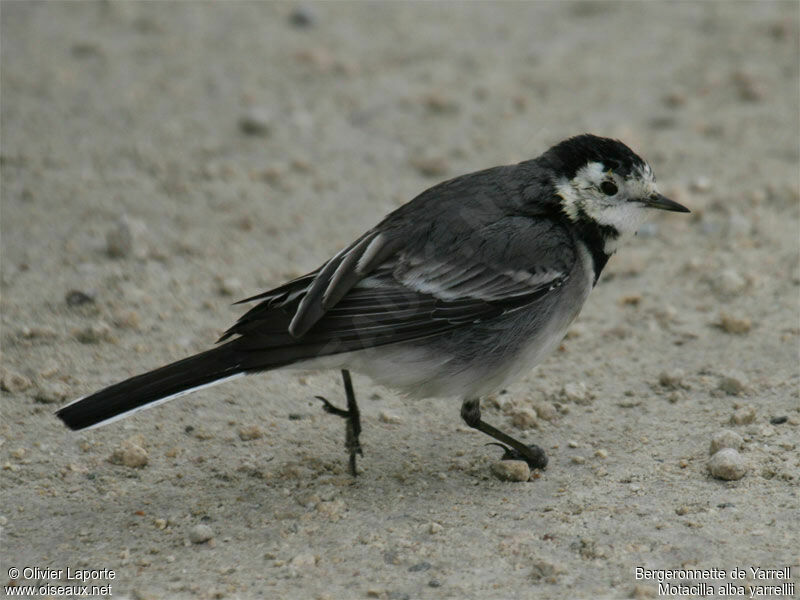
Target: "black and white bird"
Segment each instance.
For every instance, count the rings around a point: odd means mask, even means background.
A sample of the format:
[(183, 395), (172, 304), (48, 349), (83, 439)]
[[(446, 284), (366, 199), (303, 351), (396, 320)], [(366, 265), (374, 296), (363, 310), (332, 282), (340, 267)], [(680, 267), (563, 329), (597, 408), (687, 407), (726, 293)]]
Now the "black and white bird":
[(349, 373), (351, 369), (414, 397), (453, 396), (462, 399), (461, 416), (466, 422), (510, 447), (505, 456), (526, 459), (534, 468), (547, 465), (545, 453), (537, 446), (527, 446), (481, 420), (480, 399), (526, 373), (556, 347), (579, 312), (610, 257), (625, 238), (633, 235), (654, 209), (689, 213), (687, 208), (659, 194), (651, 167), (622, 142), (586, 134), (564, 140), (533, 160), (463, 175), (432, 187), (393, 212), (313, 272), (241, 302), (260, 301), (220, 337), (217, 347), (110, 386), (66, 405), (56, 413), (74, 431), (108, 423), (133, 412), (227, 380), (276, 368), (342, 369), (348, 408), (339, 409), (320, 396), (326, 410), (346, 418), (351, 473), (356, 473), (356, 454), (361, 453), (359, 413)]

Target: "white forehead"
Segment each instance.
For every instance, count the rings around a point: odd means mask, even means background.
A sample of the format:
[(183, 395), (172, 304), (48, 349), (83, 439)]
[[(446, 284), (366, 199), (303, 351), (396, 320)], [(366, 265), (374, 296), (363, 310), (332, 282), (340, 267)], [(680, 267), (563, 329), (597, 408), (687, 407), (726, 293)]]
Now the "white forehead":
[(633, 172), (624, 178), (615, 173), (600, 162), (590, 162), (576, 172), (573, 183), (580, 185), (584, 184), (599, 185), (602, 181), (613, 178), (616, 182), (624, 184), (629, 193), (628, 197), (635, 197), (635, 192), (642, 191), (644, 196), (651, 194), (655, 191), (655, 179), (651, 167), (645, 163), (634, 168)]
[(573, 181), (579, 184), (584, 183), (596, 185), (602, 182), (606, 177), (607, 170), (603, 164), (599, 162), (591, 162), (586, 165), (577, 171)]

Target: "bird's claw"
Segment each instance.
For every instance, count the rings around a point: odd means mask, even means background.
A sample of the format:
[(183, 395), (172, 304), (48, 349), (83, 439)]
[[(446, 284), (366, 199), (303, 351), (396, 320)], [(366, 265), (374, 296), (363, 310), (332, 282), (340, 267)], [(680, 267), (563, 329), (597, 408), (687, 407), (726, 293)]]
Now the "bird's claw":
[(500, 443), (496, 442), (490, 442), (485, 445), (494, 445), (503, 449), (504, 453), (500, 460), (520, 460), (525, 462), (533, 469), (544, 469), (548, 461), (545, 453), (540, 447), (534, 444), (528, 446), (531, 455), (525, 456), (522, 452)]

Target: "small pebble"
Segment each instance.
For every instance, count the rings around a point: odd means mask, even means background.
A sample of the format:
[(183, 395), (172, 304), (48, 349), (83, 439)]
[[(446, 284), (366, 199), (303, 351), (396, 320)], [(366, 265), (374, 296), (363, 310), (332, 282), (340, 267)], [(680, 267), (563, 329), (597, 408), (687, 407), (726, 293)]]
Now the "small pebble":
[(379, 414), (379, 418), (381, 422), (389, 424), (401, 424), (404, 422), (402, 417), (382, 410)]
[(149, 459), (147, 451), (140, 445), (132, 441), (128, 440), (114, 450), (112, 454), (109, 458), (109, 462), (114, 464), (123, 465), (130, 468), (141, 468), (147, 465)]
[(738, 396), (744, 393), (749, 389), (745, 378), (743, 374), (736, 372), (732, 372), (721, 377), (718, 385), (718, 389), (730, 395)]
[(743, 458), (738, 451), (732, 448), (723, 448), (714, 454), (709, 461), (708, 468), (712, 476), (718, 479), (729, 480), (737, 480), (742, 478), (747, 471), (747, 467)]
[(243, 441), (249, 441), (259, 439), (263, 436), (263, 432), (261, 428), (257, 425), (253, 425), (240, 428), (238, 433), (239, 438)]
[(119, 329), (130, 329), (135, 330), (139, 329), (140, 323), (140, 318), (137, 312), (133, 310), (123, 309), (115, 310), (112, 315), (112, 321), (114, 326)]
[(73, 331), (73, 336), (82, 343), (87, 344), (97, 344), (101, 342), (109, 342), (114, 341), (114, 336), (113, 338), (111, 327), (103, 321), (94, 323), (85, 328)]
[(0, 388), (5, 391), (9, 392), (13, 394), (20, 393), (32, 387), (32, 383), (30, 379), (19, 373), (3, 368), (0, 377)]
[(786, 423), (788, 420), (788, 416), (776, 416), (778, 417), (774, 417), (770, 418), (770, 424), (774, 425), (778, 425)]
[(558, 563), (554, 564), (543, 560), (534, 560), (530, 574), (530, 577), (534, 580), (538, 581), (543, 580), (548, 583), (556, 583), (558, 579), (558, 575), (562, 574), (564, 570)]
[(576, 383), (571, 383), (565, 384), (561, 391), (561, 396), (566, 400), (579, 404), (591, 404), (591, 396), (588, 391), (586, 384), (582, 382), (578, 382)]
[(124, 215), (106, 232), (106, 250), (108, 255), (113, 258), (125, 258), (131, 256), (142, 259), (147, 257), (148, 249), (145, 239), (147, 231), (147, 227), (143, 221)]
[(43, 381), (38, 384), (38, 388), (35, 395), (35, 400), (44, 403), (64, 403), (70, 396), (70, 389), (63, 381)]
[(512, 425), (520, 429), (530, 429), (538, 426), (538, 420), (536, 411), (534, 409), (527, 407), (521, 407), (514, 410), (512, 414)]
[(68, 306), (79, 306), (94, 303), (95, 301), (94, 294), (88, 294), (79, 290), (69, 290), (65, 296), (65, 301)]
[(668, 371), (664, 371), (659, 374), (658, 382), (660, 386), (673, 390), (684, 388), (685, 386), (683, 381), (685, 377), (685, 372), (680, 369), (675, 369)]
[(167, 525), (167, 520), (166, 520), (162, 518), (158, 518), (154, 519), (154, 525), (157, 529), (162, 530), (166, 529)]
[(247, 135), (264, 137), (270, 134), (272, 126), (272, 121), (269, 112), (261, 108), (252, 108), (239, 118), (238, 124), (241, 131)]
[(674, 404), (679, 402), (685, 399), (685, 393), (679, 390), (673, 390), (668, 394), (667, 399), (669, 402)]
[(189, 538), (192, 543), (197, 544), (204, 543), (210, 540), (214, 537), (214, 533), (211, 527), (206, 524), (198, 524), (193, 526), (189, 532)]
[(722, 313), (716, 325), (727, 333), (736, 334), (744, 334), (750, 332), (752, 325), (751, 320), (745, 317), (737, 317), (726, 313)]
[(570, 440), (569, 442), (568, 440), (568, 447), (573, 448), (577, 448), (579, 447), (579, 443), (578, 442), (574, 440)]
[(295, 556), (289, 561), (290, 566), (297, 568), (306, 568), (315, 566), (317, 562), (316, 558), (313, 554), (309, 553), (303, 553)]
[(731, 430), (725, 429), (714, 434), (710, 443), (709, 454), (712, 455), (724, 448), (731, 448), (738, 451), (743, 446), (743, 438), (737, 433)]
[(542, 419), (546, 421), (550, 421), (554, 420), (557, 416), (557, 410), (553, 404), (549, 402), (545, 401), (539, 401), (534, 404), (537, 416)]
[(19, 331), (19, 336), (25, 339), (51, 339), (58, 336), (57, 332), (52, 328), (44, 326), (34, 326), (30, 327), (26, 326)]
[(747, 282), (735, 269), (724, 269), (715, 276), (711, 282), (715, 292), (723, 296), (731, 296), (736, 295), (743, 291), (747, 286)]
[(737, 425), (744, 425), (753, 423), (756, 418), (756, 412), (754, 408), (750, 406), (745, 406), (736, 410), (731, 418), (731, 423)]
[(587, 461), (586, 460), (583, 456), (573, 456), (570, 461), (574, 464), (583, 464)]
[(491, 471), (500, 481), (521, 482), (529, 481), (531, 474), (530, 467), (525, 461), (517, 460), (502, 460), (492, 464)]
[(237, 296), (243, 295), (242, 292), (243, 287), (241, 281), (234, 277), (217, 277), (217, 290), (220, 295), (227, 296)]
[(335, 500), (321, 501), (316, 504), (315, 509), (317, 512), (329, 518), (333, 521), (338, 521), (346, 510), (346, 504), (341, 499), (333, 499)]
[(437, 534), (443, 531), (444, 527), (440, 524), (436, 522), (430, 522), (427, 528), (429, 533), (432, 534)]
[(604, 459), (608, 457), (608, 452), (604, 449), (599, 449), (594, 452), (595, 457), (599, 458)]

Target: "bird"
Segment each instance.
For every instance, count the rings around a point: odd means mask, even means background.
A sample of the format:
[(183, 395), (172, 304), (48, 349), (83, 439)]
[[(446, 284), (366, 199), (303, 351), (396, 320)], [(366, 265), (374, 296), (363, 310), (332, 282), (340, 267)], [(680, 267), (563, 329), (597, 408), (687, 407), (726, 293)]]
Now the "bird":
[(239, 303), (254, 303), (210, 349), (115, 384), (63, 406), (55, 414), (72, 430), (96, 427), (200, 389), (254, 373), (283, 368), (341, 370), (347, 408), (340, 408), (319, 395), (324, 410), (345, 419), (345, 441), (351, 475), (357, 475), (356, 457), (364, 453), (360, 442), (361, 422), (350, 370), (414, 398), (453, 397), (460, 399), (463, 422), (497, 440), (504, 449), (503, 459), (523, 459), (533, 468), (545, 469), (548, 455), (536, 444), (527, 445), (482, 420), (480, 400), (530, 371), (559, 344), (586, 301), (612, 254), (657, 210), (687, 213), (689, 209), (659, 193), (652, 167), (621, 141), (585, 133), (559, 142), (534, 159), (465, 174), (432, 186), (394, 211), (315, 270)]

